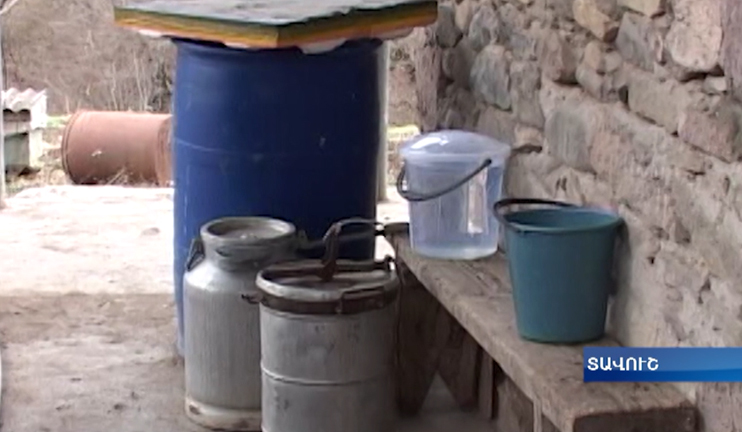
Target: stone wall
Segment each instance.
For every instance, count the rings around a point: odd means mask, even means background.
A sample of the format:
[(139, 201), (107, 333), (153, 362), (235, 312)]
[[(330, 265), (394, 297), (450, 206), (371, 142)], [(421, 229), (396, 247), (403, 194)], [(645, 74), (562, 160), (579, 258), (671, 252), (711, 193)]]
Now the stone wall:
[[(415, 31), (415, 70), (422, 129), (461, 128), (475, 130), (512, 144), (514, 150), (506, 185), (510, 196), (555, 197), (573, 202), (600, 205), (616, 209), (628, 224), (628, 235), (621, 248), (617, 292), (611, 308), (609, 329), (626, 345), (653, 346), (739, 346), (742, 342), (742, 128), (742, 0), (458, 0), (441, 5), (437, 26)], [(700, 406), (705, 418), (703, 430), (718, 432), (732, 431), (742, 423), (742, 412), (734, 413), (742, 402), (742, 387), (735, 385), (681, 385), (682, 389)]]

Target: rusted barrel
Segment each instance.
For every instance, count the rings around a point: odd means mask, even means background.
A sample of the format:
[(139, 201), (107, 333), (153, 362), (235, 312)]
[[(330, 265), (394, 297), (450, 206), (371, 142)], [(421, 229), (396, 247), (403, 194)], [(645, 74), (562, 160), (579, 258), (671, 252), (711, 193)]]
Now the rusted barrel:
[(155, 154), (155, 172), (157, 185), (162, 186), (172, 186), (172, 150), (171, 146), (172, 138), (172, 115), (167, 115), (159, 130)]
[(163, 114), (108, 111), (80, 111), (71, 117), (65, 129), (61, 146), (62, 163), (65, 172), (74, 184), (92, 185), (97, 184), (136, 184), (147, 183), (167, 186), (171, 179), (170, 137), (171, 114)]

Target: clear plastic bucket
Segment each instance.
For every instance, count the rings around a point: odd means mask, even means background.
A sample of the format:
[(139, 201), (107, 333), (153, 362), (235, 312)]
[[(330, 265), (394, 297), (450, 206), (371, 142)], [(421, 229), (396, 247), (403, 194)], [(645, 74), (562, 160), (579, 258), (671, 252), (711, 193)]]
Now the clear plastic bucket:
[(497, 251), (499, 236), (499, 223), (490, 210), (501, 197), (505, 164), (510, 154), (510, 146), (485, 136), (463, 131), (442, 131), (422, 135), (406, 143), (400, 151), (404, 164), (397, 180), (397, 188), (401, 196), (409, 202), (411, 246), (416, 253), (430, 258), (472, 260), (492, 255)]

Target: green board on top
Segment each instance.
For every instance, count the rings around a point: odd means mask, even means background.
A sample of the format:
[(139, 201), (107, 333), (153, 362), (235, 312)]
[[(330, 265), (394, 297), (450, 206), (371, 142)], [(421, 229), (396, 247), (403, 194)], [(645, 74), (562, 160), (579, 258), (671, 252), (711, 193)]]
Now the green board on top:
[(195, 0), (131, 0), (124, 5), (115, 7), (115, 21), (122, 26), (177, 37), (188, 37), (261, 47), (279, 47), (335, 39), (379, 36), (383, 34), (433, 23), (437, 16), (437, 2), (429, 0), (225, 0), (217, 1)]

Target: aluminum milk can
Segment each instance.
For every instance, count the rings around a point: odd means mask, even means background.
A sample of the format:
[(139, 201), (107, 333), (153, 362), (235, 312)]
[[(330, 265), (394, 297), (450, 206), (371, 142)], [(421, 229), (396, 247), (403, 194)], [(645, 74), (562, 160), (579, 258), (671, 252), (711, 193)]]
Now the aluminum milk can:
[(395, 394), (393, 381), (396, 301), (399, 290), (398, 281), (389, 259), (383, 262), (336, 261), (337, 243), (328, 247), (328, 255), (321, 261), (301, 261), (270, 266), (258, 275), (261, 329), (263, 396), (263, 432), (387, 432), (393, 430), (396, 416)]
[(261, 422), (260, 410), (261, 402), (259, 307), (243, 300), (242, 296), (257, 293), (255, 282), (259, 270), (268, 265), (292, 258), (296, 245), (296, 231), (293, 225), (279, 220), (259, 217), (217, 219), (201, 227), (200, 237), (194, 241), (184, 277), (184, 315), (186, 414), (192, 421), (208, 428), (238, 431), (259, 431)]

